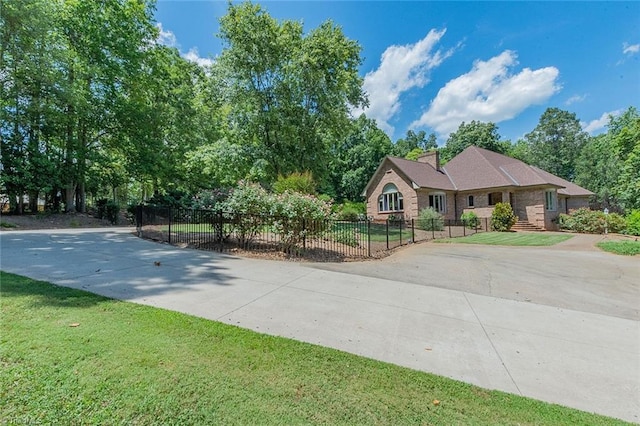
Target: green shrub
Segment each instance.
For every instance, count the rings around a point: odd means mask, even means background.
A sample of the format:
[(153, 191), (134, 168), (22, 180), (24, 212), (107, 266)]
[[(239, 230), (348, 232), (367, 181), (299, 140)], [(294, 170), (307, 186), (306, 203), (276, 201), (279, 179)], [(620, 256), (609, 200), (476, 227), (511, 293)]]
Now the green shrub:
[(96, 211), (95, 216), (100, 219), (107, 219), (112, 224), (117, 225), (120, 209), (119, 205), (115, 201), (106, 199), (100, 199), (96, 201)]
[(229, 197), (231, 190), (227, 188), (217, 188), (219, 189), (204, 190), (197, 193), (192, 199), (192, 205), (194, 209), (213, 210), (219, 210), (222, 208), (223, 204)]
[(444, 229), (444, 219), (441, 214), (431, 207), (420, 210), (416, 225), (420, 229), (428, 231), (440, 231)]
[(601, 234), (605, 232), (605, 225), (608, 232), (617, 233), (622, 231), (626, 228), (627, 224), (624, 218), (618, 214), (612, 213), (607, 215), (602, 211), (596, 211), (585, 208), (581, 208), (571, 212), (569, 215), (561, 214), (558, 219), (559, 228), (565, 230), (580, 233), (584, 233)]
[(354, 202), (346, 201), (341, 204), (334, 207), (335, 217), (339, 220), (350, 221), (354, 221), (363, 220), (366, 215), (366, 204), (363, 202)]
[(518, 218), (516, 217), (510, 204), (506, 203), (500, 202), (495, 205), (491, 218), (491, 226), (492, 230), (501, 232), (505, 232), (510, 230), (513, 225), (517, 222)]
[(461, 220), (465, 226), (471, 229), (474, 229), (479, 226), (480, 222), (480, 221), (477, 215), (473, 212), (469, 211), (470, 212), (466, 212), (461, 215)]
[(283, 247), (287, 251), (292, 247), (301, 242), (305, 238), (317, 236), (324, 232), (328, 224), (327, 220), (330, 216), (331, 210), (331, 206), (328, 202), (323, 201), (312, 195), (304, 194), (298, 192), (288, 191), (272, 198), (271, 213), (273, 220), (273, 225), (275, 230), (280, 236)]
[(305, 194), (316, 194), (316, 185), (311, 172), (308, 171), (303, 173), (295, 172), (285, 177), (281, 175), (278, 176), (277, 181), (273, 184), (273, 189), (276, 194), (281, 194), (287, 192), (297, 192)]
[(627, 216), (626, 221), (627, 226), (625, 232), (631, 235), (640, 236), (640, 209), (638, 210), (634, 210)]
[(272, 197), (264, 188), (257, 184), (241, 181), (238, 186), (230, 194), (226, 201), (219, 204), (221, 208), (229, 217), (233, 225), (233, 229), (236, 233), (242, 245), (247, 245), (257, 234), (262, 227), (266, 218), (270, 213), (273, 202)]

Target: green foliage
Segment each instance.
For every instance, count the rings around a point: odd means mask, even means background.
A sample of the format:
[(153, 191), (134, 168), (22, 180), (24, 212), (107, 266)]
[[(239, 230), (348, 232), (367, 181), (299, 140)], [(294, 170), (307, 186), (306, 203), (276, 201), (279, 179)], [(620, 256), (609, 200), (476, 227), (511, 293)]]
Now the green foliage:
[(281, 194), (288, 191), (291, 192), (298, 192), (304, 194), (316, 194), (316, 185), (311, 172), (307, 171), (302, 173), (298, 172), (292, 173), (285, 177), (281, 175), (278, 176), (277, 180), (273, 186), (274, 193)]
[(363, 114), (349, 125), (349, 134), (331, 149), (330, 179), (337, 200), (356, 200), (361, 199), (364, 188), (384, 157), (390, 154), (392, 149), (392, 144), (390, 139), (382, 130), (378, 128), (374, 120), (369, 119)]
[(614, 185), (618, 180), (622, 165), (618, 157), (615, 153), (615, 145), (611, 137), (607, 134), (603, 134), (589, 139), (583, 147), (576, 161), (576, 183), (581, 186), (595, 193), (595, 202), (598, 207), (602, 208), (606, 207), (609, 208), (616, 204), (614, 189)]
[(240, 240), (241, 244), (247, 244), (255, 237), (262, 227), (264, 223), (264, 218), (270, 214), (273, 201), (271, 195), (262, 187), (258, 184), (242, 181), (231, 193), (225, 202), (219, 204), (225, 213), (231, 216), (233, 226)]
[(608, 232), (615, 233), (623, 231), (626, 227), (626, 222), (623, 217), (615, 213), (611, 213), (607, 215), (602, 211), (585, 208), (580, 208), (568, 214), (560, 214), (558, 220), (560, 229), (581, 233), (603, 234), (606, 228)]
[(626, 233), (631, 235), (640, 236), (640, 209), (637, 209), (630, 212), (626, 219), (627, 226)]
[(100, 199), (96, 201), (96, 212), (95, 216), (100, 219), (105, 219), (109, 220), (111, 224), (117, 224), (120, 211), (120, 207), (117, 202), (109, 199)]
[(506, 153), (511, 144), (501, 142), (501, 138), (498, 132), (498, 126), (492, 122), (485, 123), (473, 120), (469, 123), (462, 122), (456, 132), (451, 133), (442, 152), (442, 159), (445, 163), (460, 153), (468, 147), (473, 145), (499, 153)]
[(274, 196), (271, 211), (274, 229), (280, 236), (286, 252), (293, 247), (302, 242), (304, 238), (320, 235), (326, 228), (331, 211), (331, 205), (321, 200), (314, 196), (295, 192), (287, 192)]
[(427, 138), (425, 131), (418, 131), (417, 133), (412, 130), (408, 130), (405, 138), (398, 139), (393, 146), (393, 151), (389, 154), (399, 157), (403, 157), (409, 159), (415, 159), (408, 157), (411, 152), (411, 157), (418, 155), (418, 156), (424, 152), (433, 149), (437, 149), (437, 140), (435, 134), (431, 133)]
[(356, 202), (346, 201), (338, 205), (334, 205), (333, 210), (337, 219), (347, 221), (354, 221), (363, 220), (366, 216), (366, 203), (362, 202)]
[(310, 170), (319, 180), (327, 175), (330, 145), (327, 140), (339, 140), (347, 135), (351, 107), (364, 105), (365, 101), (359, 69), (361, 48), (356, 42), (347, 38), (338, 26), (328, 20), (313, 30), (305, 31), (301, 22), (289, 20), (279, 22), (268, 14), (260, 5), (245, 2), (229, 5), (227, 14), (220, 19), (220, 36), (225, 47), (215, 64), (225, 102), (229, 107), (229, 118), (242, 126), (245, 140), (256, 144), (261, 159), (265, 160), (267, 180), (275, 179), (279, 174), (286, 175), (297, 170)]
[(536, 128), (531, 132), (525, 135), (525, 139), (529, 145), (530, 161), (535, 165), (548, 172), (567, 180), (572, 181), (576, 176), (576, 163), (582, 149), (589, 137), (587, 133), (583, 131), (580, 122), (574, 113), (554, 108), (548, 108), (542, 115)]
[(474, 229), (479, 226), (480, 222), (480, 220), (477, 215), (473, 212), (469, 211), (464, 213), (461, 216), (461, 220), (465, 226), (471, 229)]
[(433, 208), (429, 207), (430, 208), (425, 208), (420, 211), (416, 222), (416, 226), (420, 229), (430, 231), (440, 231), (444, 229), (444, 219), (442, 215)]
[(515, 215), (511, 206), (509, 203), (500, 202), (496, 204), (492, 213), (491, 220), (491, 227), (493, 231), (505, 232), (510, 230), (512, 226), (516, 223), (518, 219)]
[(192, 200), (192, 208), (196, 209), (211, 210), (220, 210), (224, 207), (223, 203), (227, 200), (230, 194), (231, 190), (227, 188), (217, 188), (219, 189), (204, 190), (197, 193)]

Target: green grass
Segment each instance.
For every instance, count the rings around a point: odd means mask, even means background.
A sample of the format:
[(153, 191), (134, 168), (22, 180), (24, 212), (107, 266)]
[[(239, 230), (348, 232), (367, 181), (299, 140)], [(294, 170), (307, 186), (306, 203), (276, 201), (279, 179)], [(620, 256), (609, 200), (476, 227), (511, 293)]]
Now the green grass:
[(318, 346), (266, 335), (170, 311), (119, 301), (10, 274), (0, 272), (1, 291), (0, 340), (0, 424), (385, 424), (623, 424), (616, 420), (501, 392), (489, 391), (467, 384)]
[(2, 221), (0, 221), (0, 228), (16, 228), (16, 225), (14, 224)]
[(453, 243), (483, 244), (488, 245), (521, 246), (551, 246), (572, 238), (572, 235), (553, 234), (541, 233), (526, 233), (504, 232), (488, 232), (484, 233), (479, 233), (468, 236), (451, 239), (446, 239), (436, 240), (436, 242)]
[(623, 240), (621, 241), (606, 241), (598, 243), (597, 246), (603, 250), (609, 252), (621, 255), (627, 255), (632, 256), (640, 254), (640, 241)]

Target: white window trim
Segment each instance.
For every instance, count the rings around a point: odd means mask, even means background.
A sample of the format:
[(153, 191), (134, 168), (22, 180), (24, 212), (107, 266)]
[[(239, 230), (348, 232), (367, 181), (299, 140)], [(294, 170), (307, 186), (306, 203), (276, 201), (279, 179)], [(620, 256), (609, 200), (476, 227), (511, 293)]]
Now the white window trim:
[(384, 186), (382, 194), (378, 198), (378, 212), (382, 213), (395, 212), (404, 212), (404, 202), (402, 194), (398, 190), (396, 185), (392, 183), (389, 183)]
[[(433, 207), (436, 211), (442, 214), (445, 214), (447, 210), (447, 200), (446, 193), (442, 192), (432, 192), (428, 194), (429, 198), (429, 207)], [(431, 205), (431, 197), (434, 197), (434, 204), (440, 204), (440, 208), (439, 209), (437, 205)], [(441, 202), (439, 203), (435, 202), (436, 197), (440, 198)]]
[(545, 193), (545, 210), (548, 211), (557, 211), (557, 194), (556, 190), (546, 190)]

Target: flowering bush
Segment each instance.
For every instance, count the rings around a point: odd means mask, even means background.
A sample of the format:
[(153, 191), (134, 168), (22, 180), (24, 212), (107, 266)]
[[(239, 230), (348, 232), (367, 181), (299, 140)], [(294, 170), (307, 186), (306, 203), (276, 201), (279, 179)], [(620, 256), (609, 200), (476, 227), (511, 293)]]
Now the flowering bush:
[(232, 191), (226, 201), (218, 204), (223, 213), (232, 223), (235, 231), (242, 245), (245, 246), (255, 237), (262, 227), (264, 223), (265, 217), (269, 215), (272, 202), (272, 196), (263, 188), (257, 184), (241, 181), (238, 187)]
[(307, 237), (317, 236), (325, 230), (327, 225), (326, 219), (330, 218), (331, 206), (328, 202), (321, 200), (314, 196), (291, 191), (287, 191), (274, 197), (271, 207), (271, 214), (275, 231), (280, 235), (285, 250), (289, 250), (294, 246), (300, 243)]

